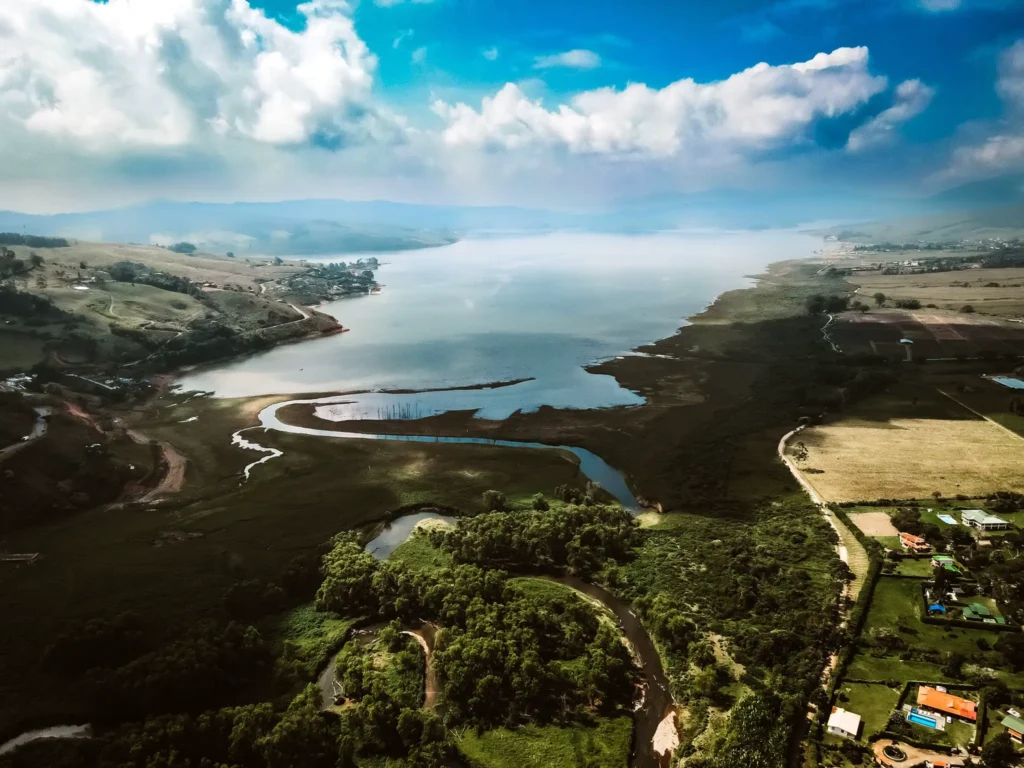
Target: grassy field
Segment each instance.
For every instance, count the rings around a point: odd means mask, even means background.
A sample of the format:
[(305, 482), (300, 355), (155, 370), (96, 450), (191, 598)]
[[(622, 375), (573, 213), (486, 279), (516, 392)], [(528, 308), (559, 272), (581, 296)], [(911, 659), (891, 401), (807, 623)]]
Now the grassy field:
[(979, 630), (972, 630), (927, 624), (920, 621), (920, 581), (914, 580), (882, 577), (877, 584), (864, 629), (868, 635), (873, 628), (897, 628), (905, 641), (913, 647), (940, 652), (958, 651), (969, 657), (978, 652), (977, 641), (980, 637), (994, 642), (992, 633)]
[(857, 653), (848, 668), (846, 675), (847, 679), (886, 682), (892, 680), (903, 682), (910, 680), (926, 680), (939, 683), (955, 681), (943, 672), (940, 665), (922, 661), (904, 660), (892, 655), (877, 656), (865, 650)]
[(906, 558), (899, 561), (896, 568), (895, 574), (901, 576), (908, 576), (922, 578), (932, 578), (934, 571), (930, 559), (918, 559)]
[(632, 733), (632, 722), (627, 716), (613, 719), (598, 718), (593, 726), (577, 726), (570, 728), (531, 725), (514, 730), (500, 729), (478, 733), (467, 729), (458, 738), (458, 748), (471, 768), (588, 768), (625, 768), (629, 761)]
[[(155, 640), (168, 639), (202, 618), (222, 618), (222, 596), (231, 585), (248, 577), (274, 581), (296, 555), (311, 551), (341, 530), (368, 525), (402, 505), (431, 502), (471, 511), (480, 510), (482, 492), (496, 487), (516, 501), (580, 480), (577, 466), (552, 452), (456, 445), (318, 439), (278, 433), (248, 437), (284, 450), (284, 456), (257, 468), (249, 482), (240, 486), (242, 467), (260, 456), (230, 445), (230, 432), (253, 421), (252, 404), (199, 398), (177, 406), (162, 402), (152, 418), (139, 426), (147, 433), (170, 442), (189, 459), (184, 493), (163, 505), (96, 509), (48, 525), (11, 534), (5, 543), (12, 551), (41, 552), (43, 558), (32, 567), (0, 569), (0, 610), (7, 630), (0, 641), (0, 732), (23, 718), (78, 711), (83, 704), (74, 686), (51, 678), (38, 664), (42, 649), (73, 622), (128, 610), (136, 611)], [(181, 423), (195, 414), (199, 421)]]
[(454, 562), (450, 554), (431, 545), (429, 537), (414, 532), (410, 538), (399, 546), (389, 555), (388, 559), (402, 562), (414, 570), (424, 570), (449, 566)]
[(860, 740), (865, 741), (885, 728), (889, 717), (899, 698), (900, 688), (890, 688), (884, 684), (847, 683), (839, 687), (839, 706), (861, 715), (863, 722)]
[(957, 405), (929, 387), (908, 385), (897, 387), (891, 394), (875, 397), (853, 406), (838, 421), (810, 428), (800, 435), (809, 455), (799, 466), (807, 479), (826, 500), (839, 502), (891, 498), (924, 498), (937, 491), (949, 496), (960, 494), (979, 496), (997, 490), (1024, 491), (1024, 475), (1018, 470), (1024, 460), (1024, 442)]
[(1024, 269), (1016, 268), (1001, 269), (978, 269), (946, 272), (900, 275), (858, 275), (855, 281), (861, 288), (860, 292), (866, 296), (881, 292), (890, 297), (902, 299), (918, 299), (922, 305), (935, 304), (940, 308), (956, 311), (965, 305), (971, 305), (980, 313), (1010, 317), (1024, 316)]
[(15, 373), (25, 371), (45, 359), (44, 347), (46, 343), (46, 339), (30, 333), (6, 330), (0, 330), (0, 374), (9, 373)]

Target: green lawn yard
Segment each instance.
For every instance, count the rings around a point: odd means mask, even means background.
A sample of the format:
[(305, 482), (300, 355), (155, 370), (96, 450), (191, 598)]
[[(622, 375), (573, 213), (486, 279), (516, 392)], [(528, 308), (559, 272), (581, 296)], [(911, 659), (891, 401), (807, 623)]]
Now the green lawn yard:
[(628, 764), (632, 737), (632, 721), (627, 716), (613, 719), (598, 718), (593, 727), (580, 725), (569, 728), (532, 725), (512, 730), (502, 728), (481, 733), (468, 729), (458, 738), (458, 746), (467, 763), (474, 768), (607, 768), (623, 768)]
[(875, 734), (880, 732), (887, 724), (889, 717), (899, 698), (900, 688), (890, 688), (884, 684), (847, 683), (841, 685), (838, 705), (861, 716), (863, 723), (860, 740), (865, 741)]

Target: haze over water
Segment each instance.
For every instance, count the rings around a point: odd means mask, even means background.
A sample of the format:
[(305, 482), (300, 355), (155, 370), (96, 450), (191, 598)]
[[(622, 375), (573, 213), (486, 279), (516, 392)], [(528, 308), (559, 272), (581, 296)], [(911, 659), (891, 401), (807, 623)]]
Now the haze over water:
[[(746, 286), (744, 276), (762, 271), (769, 262), (808, 256), (821, 245), (819, 239), (789, 231), (670, 233), (647, 235), (553, 234), (543, 236), (472, 238), (441, 248), (377, 255), (383, 265), (376, 277), (385, 287), (380, 295), (341, 300), (321, 307), (352, 330), (345, 334), (280, 347), (247, 359), (200, 371), (181, 380), (183, 388), (205, 390), (223, 397), (306, 392), (446, 388), (525, 378), (536, 380), (498, 389), (396, 395), (379, 394), (355, 399), (350, 405), (334, 406), (334, 418), (379, 418), (389, 412), (411, 418), (451, 409), (478, 408), (480, 417), (503, 418), (518, 409), (531, 410), (544, 406), (584, 408), (637, 404), (643, 400), (608, 376), (589, 375), (582, 367), (669, 335), (723, 291)], [(351, 255), (320, 260), (355, 260)]]

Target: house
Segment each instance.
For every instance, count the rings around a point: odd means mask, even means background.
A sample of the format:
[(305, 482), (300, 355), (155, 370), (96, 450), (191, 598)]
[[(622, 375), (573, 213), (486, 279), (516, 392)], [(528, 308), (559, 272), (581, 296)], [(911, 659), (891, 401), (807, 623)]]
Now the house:
[(928, 686), (921, 686), (918, 691), (917, 700), (918, 707), (928, 710), (937, 714), (954, 716), (970, 722), (975, 722), (977, 718), (977, 706), (974, 702)]
[(827, 723), (827, 731), (832, 734), (841, 736), (845, 738), (856, 739), (860, 730), (861, 722), (861, 717), (857, 714), (840, 708), (834, 707)]
[(931, 546), (922, 538), (909, 533), (900, 532), (899, 535), (901, 546), (905, 549), (921, 553), (926, 553), (931, 551)]
[(974, 509), (964, 509), (961, 516), (963, 524), (969, 526), (985, 531), (1000, 530), (1005, 530), (1009, 528), (1009, 522), (1001, 518), (989, 514), (982, 510)]
[(963, 618), (968, 621), (980, 621), (984, 623), (995, 624), (1005, 624), (1006, 622), (1004, 617), (993, 614), (988, 607), (983, 604), (977, 602), (973, 602), (963, 608)]
[(1024, 720), (1018, 717), (1011, 715), (1007, 715), (1001, 722), (1001, 726), (1005, 727), (1012, 740), (1019, 744), (1024, 743)]
[(953, 558), (948, 555), (936, 554), (931, 557), (931, 565), (935, 568), (941, 567), (952, 573), (958, 573), (960, 572)]

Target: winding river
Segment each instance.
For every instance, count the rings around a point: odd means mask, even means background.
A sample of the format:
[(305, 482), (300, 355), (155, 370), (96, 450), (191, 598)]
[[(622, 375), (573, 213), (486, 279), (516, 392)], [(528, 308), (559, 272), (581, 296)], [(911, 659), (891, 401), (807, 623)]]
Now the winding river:
[[(277, 414), (280, 409), (292, 405), (327, 405), (350, 400), (352, 396), (333, 396), (308, 400), (292, 400), (273, 404), (262, 410), (258, 417), (261, 425), (264, 429), (304, 435), (342, 439), (391, 440), (429, 443), (474, 444), (513, 448), (523, 448), (553, 450), (569, 453), (578, 458), (580, 470), (587, 478), (598, 484), (624, 507), (635, 512), (639, 512), (639, 504), (622, 474), (609, 465), (604, 459), (588, 450), (573, 446), (468, 437), (455, 437), (378, 434), (312, 428), (293, 425), (281, 420)], [(246, 479), (256, 466), (281, 455), (279, 450), (260, 445), (241, 435), (253, 429), (249, 428), (234, 433), (233, 441), (236, 445), (265, 454), (263, 458), (247, 466), (244, 471)]]

